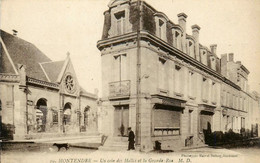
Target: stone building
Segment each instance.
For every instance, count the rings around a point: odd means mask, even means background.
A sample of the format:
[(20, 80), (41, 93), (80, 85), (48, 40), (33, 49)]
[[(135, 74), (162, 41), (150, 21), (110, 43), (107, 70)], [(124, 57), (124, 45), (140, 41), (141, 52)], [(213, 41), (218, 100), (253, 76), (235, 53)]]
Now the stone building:
[(65, 60), (59, 61), (52, 61), (36, 47), (32, 44), (16, 36), (1, 30), (0, 78), (0, 99), (2, 127), (1, 137), (4, 139), (33, 139), (60, 136), (66, 136), (93, 133), (97, 133), (97, 95), (86, 92), (79, 84), (69, 54)]
[(102, 39), (96, 43), (101, 53), (102, 63), (102, 109), (106, 114), (102, 122), (102, 132), (108, 136), (108, 140), (117, 137), (123, 137), (127, 135), (127, 128), (131, 126), (136, 135), (136, 144), (141, 150), (148, 151), (154, 148), (157, 141), (161, 143), (161, 147), (165, 149), (175, 149), (187, 146), (204, 144), (204, 132), (233, 130), (238, 133), (242, 128), (251, 129), (252, 122), (250, 121), (251, 111), (260, 108), (254, 107), (255, 99), (248, 91), (247, 77), (250, 72), (239, 62), (234, 62), (231, 54), (219, 58), (216, 51), (217, 45), (212, 44), (209, 48), (199, 43), (199, 34), (200, 28), (197, 24), (192, 26), (192, 35), (186, 32), (186, 25), (187, 15), (183, 13), (178, 14), (178, 22), (173, 22), (163, 13), (158, 11), (147, 3), (141, 0), (111, 0), (108, 5), (109, 9), (104, 12), (104, 23)]

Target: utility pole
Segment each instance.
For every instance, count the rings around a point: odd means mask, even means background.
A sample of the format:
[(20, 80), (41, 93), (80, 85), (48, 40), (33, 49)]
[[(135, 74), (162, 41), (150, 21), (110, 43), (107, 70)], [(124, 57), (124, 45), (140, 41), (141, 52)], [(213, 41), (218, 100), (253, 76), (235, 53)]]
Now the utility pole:
[(140, 109), (140, 96), (141, 88), (140, 84), (141, 80), (141, 60), (140, 43), (140, 9), (140, 0), (137, 0), (137, 19), (138, 23), (137, 24), (137, 73), (136, 80), (137, 78), (136, 95), (137, 95), (136, 100), (136, 144), (137, 146), (141, 145), (141, 119), (140, 114), (141, 116)]

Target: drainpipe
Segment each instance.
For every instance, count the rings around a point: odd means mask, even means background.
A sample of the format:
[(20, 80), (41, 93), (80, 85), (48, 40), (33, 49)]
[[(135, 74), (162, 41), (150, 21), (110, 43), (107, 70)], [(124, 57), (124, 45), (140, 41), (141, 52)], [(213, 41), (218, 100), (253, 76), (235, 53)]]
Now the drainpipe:
[(141, 88), (140, 84), (141, 80), (141, 60), (140, 43), (140, 0), (138, 0), (137, 3), (138, 13), (137, 18), (138, 16), (137, 33), (137, 78), (137, 84), (136, 91), (137, 95), (136, 106), (136, 146), (142, 145), (141, 144), (141, 128), (140, 105), (140, 94)]

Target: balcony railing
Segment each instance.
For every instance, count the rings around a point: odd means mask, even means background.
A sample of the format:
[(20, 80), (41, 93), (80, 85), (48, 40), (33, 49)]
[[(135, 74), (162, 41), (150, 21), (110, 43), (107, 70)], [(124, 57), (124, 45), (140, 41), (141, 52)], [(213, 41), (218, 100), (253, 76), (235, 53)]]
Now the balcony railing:
[(109, 83), (109, 94), (110, 98), (117, 97), (129, 97), (130, 95), (130, 80), (123, 80), (125, 81), (121, 81), (113, 82)]

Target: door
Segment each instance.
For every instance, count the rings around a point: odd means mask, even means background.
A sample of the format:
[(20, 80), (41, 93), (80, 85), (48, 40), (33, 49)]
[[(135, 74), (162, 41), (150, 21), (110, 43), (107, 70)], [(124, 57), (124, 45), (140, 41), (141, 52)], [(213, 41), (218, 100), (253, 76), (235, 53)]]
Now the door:
[(121, 106), (115, 106), (114, 115), (114, 136), (126, 136), (128, 135), (127, 130), (129, 126), (129, 107), (128, 105), (125, 105)]

